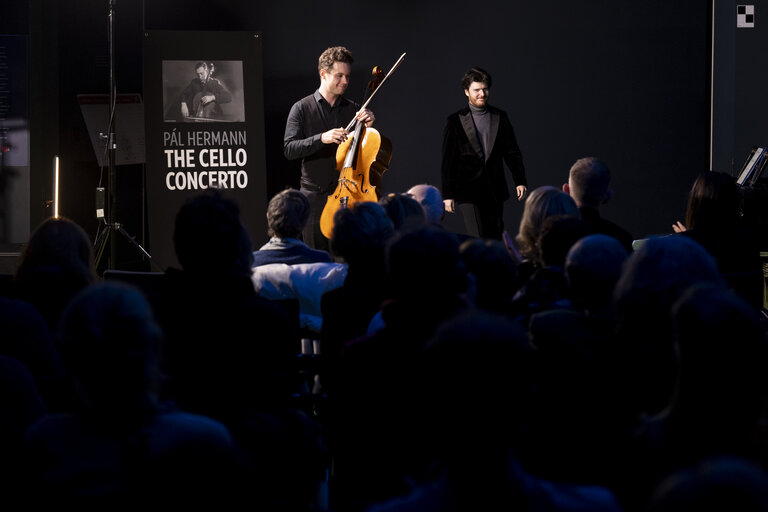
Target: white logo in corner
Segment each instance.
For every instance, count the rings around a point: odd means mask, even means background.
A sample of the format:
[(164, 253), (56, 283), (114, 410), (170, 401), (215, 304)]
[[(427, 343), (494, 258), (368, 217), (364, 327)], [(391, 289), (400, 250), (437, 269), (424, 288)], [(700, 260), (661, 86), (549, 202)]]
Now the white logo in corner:
[(754, 28), (755, 24), (754, 5), (737, 5), (737, 28)]

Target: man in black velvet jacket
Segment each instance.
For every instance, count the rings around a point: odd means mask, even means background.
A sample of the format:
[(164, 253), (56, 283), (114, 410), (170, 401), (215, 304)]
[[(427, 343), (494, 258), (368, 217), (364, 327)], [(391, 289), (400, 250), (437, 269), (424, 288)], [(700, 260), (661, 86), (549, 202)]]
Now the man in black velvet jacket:
[(471, 68), (463, 77), (462, 86), (469, 101), (468, 106), (449, 116), (444, 130), (442, 168), (442, 192), (447, 212), (455, 212), (457, 204), (462, 213), (467, 230), (470, 235), (500, 240), (503, 230), (503, 203), (510, 197), (504, 172), (504, 161), (512, 174), (518, 200), (522, 200), (528, 190), (522, 156), (514, 131), (506, 113), (488, 104), (492, 76), (480, 68)]

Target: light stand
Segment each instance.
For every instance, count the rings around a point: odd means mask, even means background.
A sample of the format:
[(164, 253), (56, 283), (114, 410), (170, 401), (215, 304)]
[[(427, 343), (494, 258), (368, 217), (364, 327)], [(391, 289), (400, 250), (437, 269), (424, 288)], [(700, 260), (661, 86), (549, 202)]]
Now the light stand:
[(110, 89), (109, 100), (109, 120), (106, 138), (108, 162), (107, 202), (106, 206), (107, 218), (105, 225), (96, 238), (95, 245), (95, 263), (97, 268), (102, 257), (107, 244), (109, 241), (110, 253), (108, 261), (108, 268), (114, 271), (116, 259), (116, 244), (115, 233), (120, 233), (154, 265), (163, 272), (163, 269), (139, 243), (123, 228), (122, 224), (116, 221), (116, 207), (117, 203), (115, 161), (116, 147), (115, 125), (116, 93), (114, 66), (114, 38), (113, 34), (114, 18), (114, 7), (117, 0), (108, 0), (109, 9), (108, 18), (108, 36), (110, 69), (109, 74)]

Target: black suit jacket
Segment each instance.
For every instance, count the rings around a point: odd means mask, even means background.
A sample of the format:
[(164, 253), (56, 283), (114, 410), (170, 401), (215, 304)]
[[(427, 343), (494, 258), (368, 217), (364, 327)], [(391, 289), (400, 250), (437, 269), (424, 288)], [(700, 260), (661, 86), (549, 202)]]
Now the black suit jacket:
[(442, 169), (442, 193), (444, 198), (453, 199), (458, 203), (470, 203), (477, 204), (493, 200), (502, 202), (510, 197), (504, 173), (503, 163), (507, 163), (516, 186), (527, 185), (522, 156), (511, 124), (506, 113), (499, 109), (488, 106), (491, 116), (490, 152), (486, 160), (473, 120), (469, 106), (449, 116), (444, 131)]

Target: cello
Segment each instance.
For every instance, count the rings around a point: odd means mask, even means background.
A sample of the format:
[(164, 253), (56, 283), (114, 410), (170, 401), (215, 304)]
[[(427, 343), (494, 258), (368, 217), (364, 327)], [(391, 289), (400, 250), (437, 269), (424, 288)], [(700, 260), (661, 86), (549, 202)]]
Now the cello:
[[(336, 150), (336, 167), (339, 172), (339, 177), (336, 189), (328, 197), (320, 219), (320, 228), (323, 235), (330, 240), (332, 234), (335, 214), (341, 208), (351, 207), (354, 203), (367, 201), (378, 202), (377, 186), (381, 184), (381, 177), (388, 167), (391, 160), (391, 142), (374, 128), (367, 128), (355, 118), (347, 127), (347, 131), (356, 123), (355, 130)], [(404, 52), (386, 76), (377, 65), (372, 72), (374, 77), (366, 87), (370, 94), (360, 110), (365, 108), (383, 83), (404, 59)]]
[(208, 91), (201, 91), (196, 93), (193, 99), (193, 110), (194, 114), (190, 117), (197, 119), (202, 119), (207, 120), (216, 118), (216, 102), (212, 101), (206, 104), (202, 102), (202, 98), (207, 95), (212, 94)]

